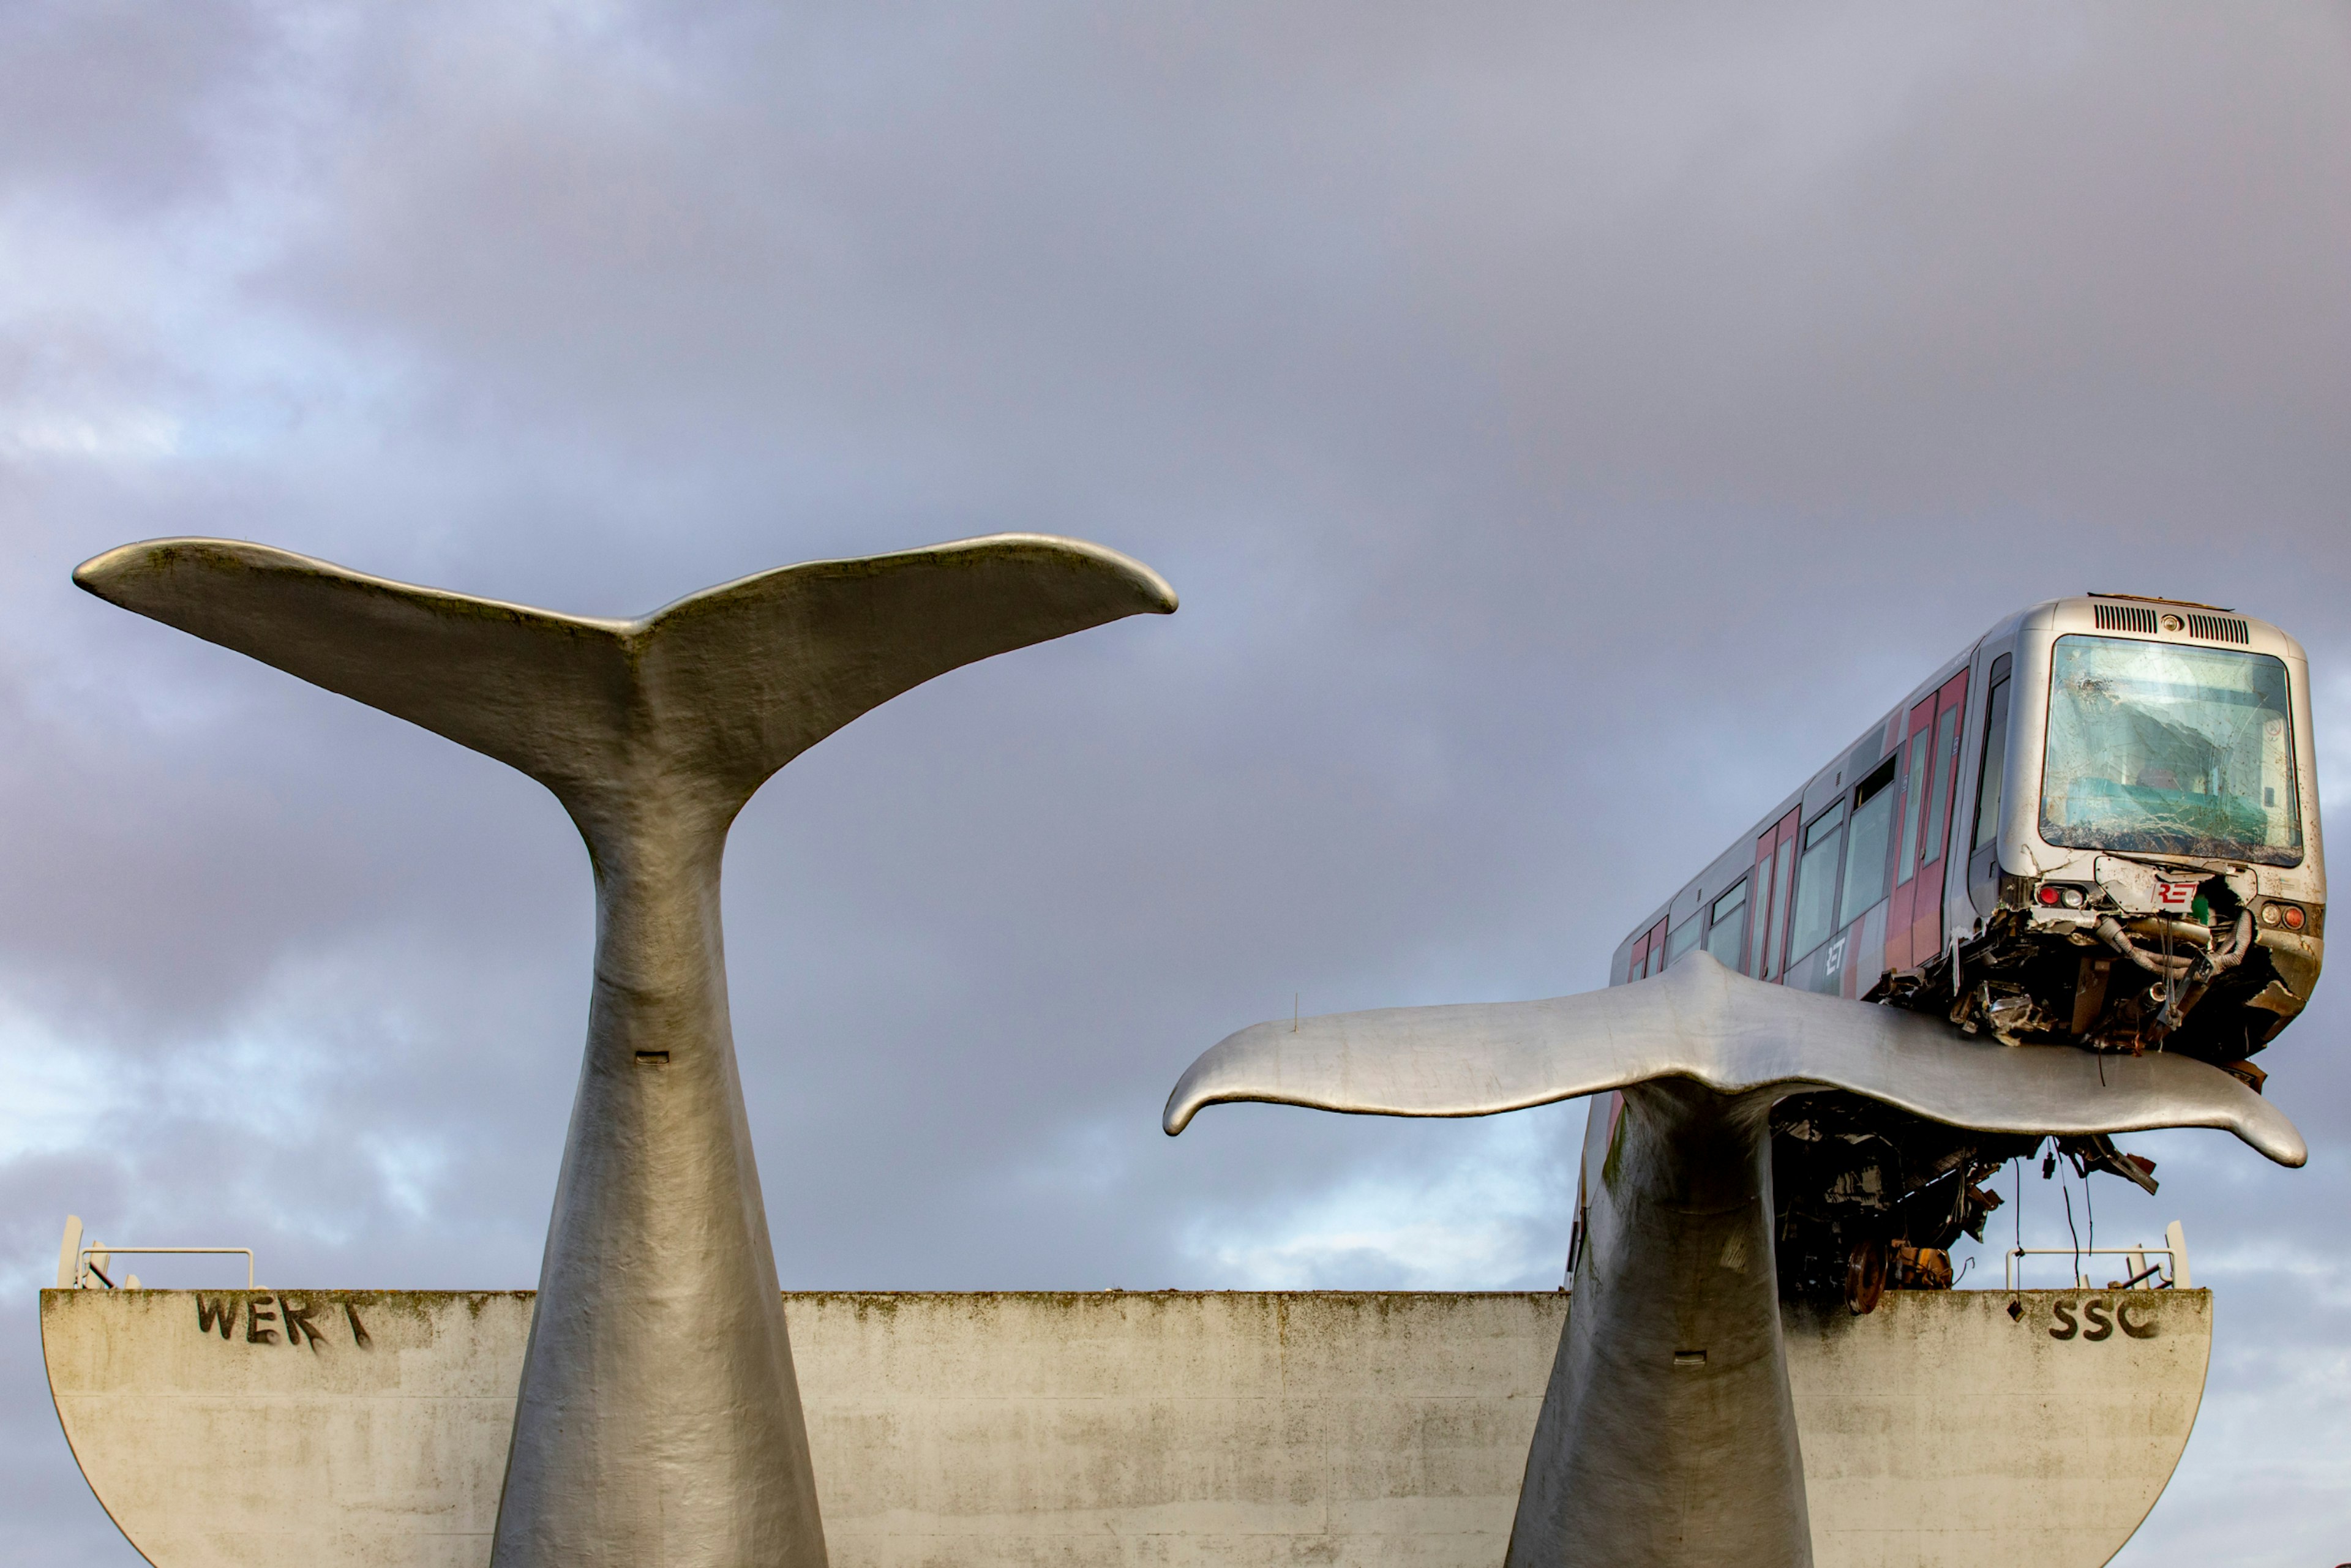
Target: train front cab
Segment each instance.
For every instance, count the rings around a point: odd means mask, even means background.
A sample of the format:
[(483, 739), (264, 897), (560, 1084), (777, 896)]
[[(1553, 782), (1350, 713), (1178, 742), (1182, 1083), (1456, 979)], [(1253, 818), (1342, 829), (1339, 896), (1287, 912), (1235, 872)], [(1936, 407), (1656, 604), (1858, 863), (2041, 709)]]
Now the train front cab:
[(1980, 647), (1976, 662), (1994, 685), (1986, 706), (1985, 816), (1951, 904), (1970, 923), (1958, 952), (1958, 987), (1944, 973), (1919, 977), (1963, 1022), (2011, 1041), (2073, 1042), (2100, 1049), (2184, 1051), (2262, 1080), (2249, 1061), (2306, 1005), (2321, 967), (2325, 892), (2305, 657), (2298, 643), (2268, 623), (2210, 607), (2100, 596), (2064, 600), (2032, 609)]

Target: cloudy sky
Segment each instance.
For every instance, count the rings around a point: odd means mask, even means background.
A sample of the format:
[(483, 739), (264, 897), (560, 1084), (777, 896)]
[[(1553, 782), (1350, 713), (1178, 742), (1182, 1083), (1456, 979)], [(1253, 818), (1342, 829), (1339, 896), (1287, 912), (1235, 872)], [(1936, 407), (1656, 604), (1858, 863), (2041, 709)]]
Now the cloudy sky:
[[(0, 1510), (17, 1551), (54, 1565), (135, 1562), (78, 1478), (45, 1392), (35, 1311), (68, 1210), (112, 1241), (252, 1245), (273, 1283), (517, 1288), (533, 1284), (585, 1018), (591, 904), (582, 848), (551, 797), (488, 759), (78, 594), (71, 566), (118, 542), (175, 533), (254, 538), (386, 575), (590, 614), (629, 614), (759, 568), (1019, 528), (1094, 538), (1165, 572), (1185, 606), (957, 672), (855, 723), (768, 784), (735, 829), (726, 893), (736, 1025), (781, 1275), (789, 1287), (1548, 1287), (1560, 1274), (1581, 1105), (1458, 1124), (1225, 1109), (1171, 1143), (1155, 1118), (1175, 1075), (1228, 1030), (1282, 1012), (1556, 994), (1596, 986), (1624, 930), (1946, 656), (2016, 607), (2093, 586), (2224, 602), (2279, 622), (2309, 647), (2325, 780), (2351, 764), (2351, 9), (2297, 6), (1811, 5), (269, 5), (0, 0)], [(2338, 980), (2264, 1061), (2314, 1156), (2283, 1173), (2218, 1134), (2136, 1139), (2164, 1168), (2158, 1199), (2098, 1183), (2102, 1237), (2153, 1236), (2177, 1217), (2219, 1305), (2212, 1381), (2195, 1440), (2126, 1564), (2328, 1563), (2351, 1555), (2351, 1007)], [(141, 1267), (149, 1283), (224, 1282), (195, 1263)], [(2054, 1223), (2056, 1187), (2032, 1183), (2028, 1224)]]

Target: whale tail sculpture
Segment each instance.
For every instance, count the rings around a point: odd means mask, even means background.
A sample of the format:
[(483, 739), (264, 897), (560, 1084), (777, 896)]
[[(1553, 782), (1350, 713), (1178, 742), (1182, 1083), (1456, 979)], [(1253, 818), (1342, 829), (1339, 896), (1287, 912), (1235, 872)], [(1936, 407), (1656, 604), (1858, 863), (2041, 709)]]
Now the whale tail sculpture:
[(1174, 1136), (1207, 1104), (1256, 1101), (1350, 1113), (1419, 1116), (1479, 1116), (1614, 1090), (1625, 1095), (1576, 1260), (1574, 1299), (1529, 1455), (1508, 1561), (1511, 1568), (1552, 1568), (1564, 1563), (1808, 1568), (1813, 1559), (1803, 1475), (1780, 1322), (1769, 1117), (1776, 1100), (1824, 1091), (1855, 1093), (1936, 1122), (1987, 1132), (2082, 1135), (2179, 1126), (2225, 1128), (2280, 1165), (2302, 1166), (2307, 1147), (2287, 1117), (2226, 1071), (2179, 1055), (2100, 1058), (2069, 1047), (2011, 1047), (1969, 1038), (1918, 1014), (1813, 995), (1746, 978), (1698, 951), (1658, 977), (1593, 993), (1533, 1002), (1392, 1009), (1254, 1025), (1206, 1051), (1175, 1085), (1162, 1124)]
[(502, 1567), (672, 1563), (814, 1566), (826, 1561), (822, 1528), (729, 1024), (720, 924), (720, 867), (727, 827), (764, 780), (799, 754), (872, 707), (951, 668), (1137, 613), (1173, 612), (1175, 593), (1149, 569), (1103, 548), (1041, 535), (999, 535), (884, 556), (787, 567), (702, 591), (636, 621), (580, 618), (385, 580), (267, 547), (208, 538), (130, 544), (83, 564), (74, 580), (91, 593), (426, 727), (529, 774), (559, 797), (587, 841), (599, 898), (594, 985), (585, 1053), (549, 1228), (492, 1559)]

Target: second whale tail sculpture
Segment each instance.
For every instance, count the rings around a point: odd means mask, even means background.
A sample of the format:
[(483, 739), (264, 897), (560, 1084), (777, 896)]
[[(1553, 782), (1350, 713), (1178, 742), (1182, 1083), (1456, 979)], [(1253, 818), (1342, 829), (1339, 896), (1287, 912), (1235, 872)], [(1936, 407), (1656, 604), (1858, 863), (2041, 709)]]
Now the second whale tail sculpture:
[(267, 547), (210, 538), (127, 545), (83, 564), (74, 580), (99, 596), (411, 721), (525, 771), (557, 795), (584, 836), (596, 876), (597, 937), (589, 1036), (551, 1218), (493, 1552), (499, 1567), (670, 1563), (813, 1568), (826, 1560), (817, 1497), (731, 1036), (720, 925), (720, 867), (728, 825), (766, 778), (819, 740), (890, 698), (959, 665), (1140, 612), (1172, 612), (1176, 597), (1157, 574), (1113, 550), (1047, 536), (1003, 535), (889, 555), (784, 568), (705, 591), (636, 621), (579, 618), (381, 580)]
[(1583, 1563), (1643, 1568), (1738, 1563), (1758, 1568), (1807, 1568), (1813, 1560), (1802, 1469), (1780, 1321), (1769, 1116), (1776, 1100), (1830, 1090), (1862, 1095), (1937, 1122), (1994, 1133), (2085, 1134), (2180, 1126), (2225, 1128), (2280, 1165), (2302, 1166), (2307, 1148), (2288, 1118), (2227, 1072), (2178, 1055), (2100, 1058), (2066, 1047), (2011, 1047), (1968, 1038), (1919, 1014), (1813, 995), (1745, 978), (1697, 951), (1658, 978), (1546, 1001), (1392, 1009), (1255, 1025), (1210, 1048), (1178, 1080), (1162, 1123), (1174, 1136), (1206, 1105), (1249, 1100), (1365, 1114), (1477, 1116), (1614, 1090), (1625, 1095), (1596, 1192), (1590, 1193), (1572, 1309), (1532, 1442), (1507, 1562), (1513, 1568)]

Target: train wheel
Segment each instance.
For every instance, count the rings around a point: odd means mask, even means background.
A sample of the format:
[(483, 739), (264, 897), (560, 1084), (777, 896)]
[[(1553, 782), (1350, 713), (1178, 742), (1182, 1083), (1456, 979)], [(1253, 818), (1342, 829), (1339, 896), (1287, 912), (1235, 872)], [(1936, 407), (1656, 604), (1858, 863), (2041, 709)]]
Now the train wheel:
[(1866, 1315), (1876, 1309), (1886, 1288), (1887, 1269), (1887, 1249), (1883, 1239), (1870, 1239), (1856, 1244), (1850, 1254), (1844, 1287), (1845, 1302), (1852, 1316)]

